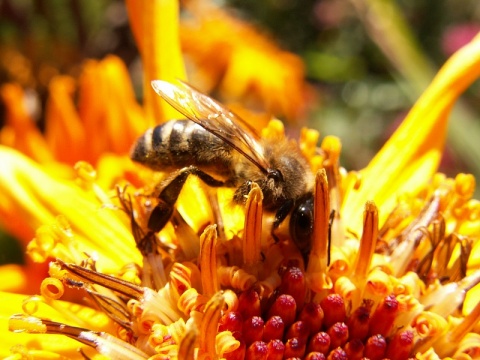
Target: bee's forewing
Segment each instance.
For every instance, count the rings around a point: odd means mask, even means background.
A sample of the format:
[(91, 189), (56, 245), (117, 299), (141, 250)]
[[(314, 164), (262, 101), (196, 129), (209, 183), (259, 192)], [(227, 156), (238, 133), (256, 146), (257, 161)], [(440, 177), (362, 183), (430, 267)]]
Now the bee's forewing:
[(208, 96), (201, 93), (190, 86), (182, 82), (177, 86), (165, 81), (159, 80), (155, 80), (150, 83), (157, 94), (158, 94), (173, 107), (189, 119), (195, 122), (230, 145), (251, 161), (264, 172), (270, 167), (264, 156), (263, 148), (259, 142), (259, 137), (241, 118), (219, 103)]

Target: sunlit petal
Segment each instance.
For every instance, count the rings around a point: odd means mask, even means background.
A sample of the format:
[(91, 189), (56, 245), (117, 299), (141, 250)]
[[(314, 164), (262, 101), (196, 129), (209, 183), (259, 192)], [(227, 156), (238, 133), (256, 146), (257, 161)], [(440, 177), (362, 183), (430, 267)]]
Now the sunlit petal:
[(179, 114), (164, 102), (160, 100), (151, 87), (150, 82), (157, 79), (171, 81), (182, 80), (186, 79), (185, 69), (181, 52), (179, 38), (179, 2), (175, 0), (130, 0), (126, 1), (132, 28), (141, 54), (144, 67), (144, 90), (145, 104), (147, 115), (154, 118), (154, 122), (158, 123), (170, 119), (178, 118)]
[(0, 156), (2, 160), (2, 171), (0, 175), (0, 210), (5, 226), (13, 233), (26, 240), (33, 238), (34, 230), (44, 224), (53, 224), (57, 215), (64, 215), (81, 244), (82, 250), (92, 254), (99, 253), (105, 255), (106, 262), (102, 262), (102, 267), (109, 268), (117, 268), (132, 261), (140, 263), (140, 256), (135, 250), (133, 239), (127, 226), (114, 211), (102, 208), (102, 204), (96, 199), (94, 195), (80, 188), (73, 182), (56, 179), (42, 171), (38, 165), (23, 155), (11, 149), (4, 147), (0, 147)]
[(414, 193), (436, 172), (443, 150), (447, 127), (448, 116), (455, 101), (480, 74), (480, 38), (478, 37), (447, 61), (434, 80), (412, 109), (402, 124), (364, 170), (362, 170), (362, 184), (359, 190), (348, 189), (342, 209), (342, 216), (348, 220), (350, 230), (359, 233), (358, 215), (367, 200), (372, 200), (379, 205), (380, 226), (382, 225), (389, 213), (394, 207), (398, 193)]

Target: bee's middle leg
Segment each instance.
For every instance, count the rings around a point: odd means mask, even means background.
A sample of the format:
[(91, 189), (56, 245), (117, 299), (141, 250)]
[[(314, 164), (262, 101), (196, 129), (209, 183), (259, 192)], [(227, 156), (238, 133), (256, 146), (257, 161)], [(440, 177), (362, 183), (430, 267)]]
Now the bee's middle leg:
[(216, 179), (194, 166), (190, 166), (180, 170), (177, 174), (167, 185), (163, 187), (159, 195), (159, 202), (152, 211), (148, 223), (148, 227), (151, 231), (156, 232), (160, 231), (164, 227), (171, 217), (174, 210), (174, 206), (185, 183), (189, 175), (194, 175), (201, 179), (206, 184), (211, 187), (219, 187), (224, 186), (224, 182)]

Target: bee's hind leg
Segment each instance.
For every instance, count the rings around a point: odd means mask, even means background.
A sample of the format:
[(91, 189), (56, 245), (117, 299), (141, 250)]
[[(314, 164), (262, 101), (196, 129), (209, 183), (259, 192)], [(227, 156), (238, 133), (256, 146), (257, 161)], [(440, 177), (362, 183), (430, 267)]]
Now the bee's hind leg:
[(215, 179), (206, 173), (194, 166), (189, 166), (178, 171), (175, 177), (167, 184), (163, 187), (159, 195), (159, 202), (152, 211), (148, 223), (148, 227), (151, 231), (156, 232), (160, 231), (166, 224), (172, 215), (174, 210), (174, 206), (185, 183), (189, 175), (194, 175), (201, 179), (206, 184), (211, 187), (219, 187), (224, 186), (224, 182)]

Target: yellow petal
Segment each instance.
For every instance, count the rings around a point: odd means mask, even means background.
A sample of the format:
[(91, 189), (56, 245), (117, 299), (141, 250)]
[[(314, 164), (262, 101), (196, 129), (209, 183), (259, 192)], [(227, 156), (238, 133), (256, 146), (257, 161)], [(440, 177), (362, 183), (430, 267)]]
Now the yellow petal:
[(134, 262), (141, 264), (141, 257), (136, 248), (129, 228), (120, 218), (118, 212), (102, 208), (102, 204), (98, 201), (92, 193), (82, 189), (72, 181), (59, 180), (47, 174), (33, 161), (16, 151), (5, 147), (0, 147), (0, 157), (2, 164), (2, 170), (0, 174), (0, 216), (6, 228), (14, 234), (25, 232), (25, 228), (30, 232), (45, 224), (52, 224), (58, 215), (63, 215), (70, 225), (81, 249), (92, 255), (98, 253), (99, 261), (98, 265), (105, 271), (117, 269), (127, 263)]
[(150, 86), (150, 82), (157, 79), (169, 81), (182, 80), (186, 79), (186, 75), (179, 40), (179, 2), (175, 0), (127, 0), (126, 4), (128, 9), (130, 22), (141, 54), (145, 73), (144, 96), (147, 115), (153, 117), (157, 123), (170, 119), (178, 118), (179, 114), (165, 102), (161, 101)]
[(460, 50), (446, 62), (426, 91), (417, 102), (401, 125), (384, 146), (361, 173), (362, 181), (359, 191), (352, 188), (347, 190), (343, 204), (342, 213), (352, 231), (359, 233), (361, 228), (361, 211), (366, 201), (371, 200), (378, 204), (380, 211), (380, 227), (394, 206), (398, 195), (405, 192), (414, 193), (436, 172), (443, 150), (447, 127), (448, 116), (455, 101), (480, 74), (480, 38), (479, 36)]

